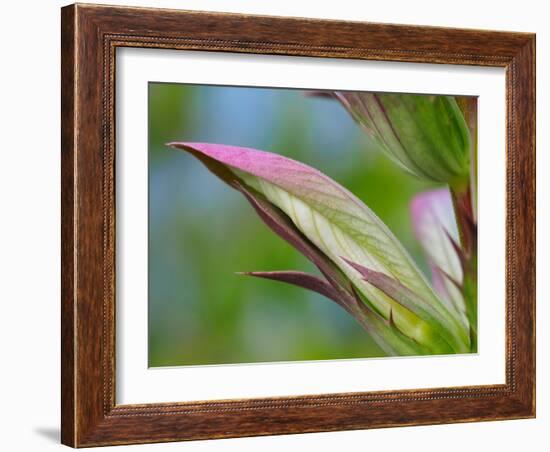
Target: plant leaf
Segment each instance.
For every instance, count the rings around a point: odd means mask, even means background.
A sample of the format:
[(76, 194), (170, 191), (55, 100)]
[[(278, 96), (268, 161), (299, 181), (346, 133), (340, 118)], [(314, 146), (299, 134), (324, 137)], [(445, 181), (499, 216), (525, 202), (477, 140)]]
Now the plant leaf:
[(433, 286), (438, 292), (443, 300), (447, 301), (449, 308), (453, 307), (460, 312), (464, 312), (465, 308), (463, 297), (461, 291), (456, 283), (461, 284), (463, 280), (463, 271), (458, 243), (459, 237), (451, 195), (448, 189), (444, 188), (425, 192), (418, 195), (411, 201), (411, 215), (415, 234), (427, 257), (432, 271)]
[(433, 317), (437, 317), (437, 312), (434, 311), (429, 304), (424, 301), (421, 297), (396, 280), (383, 273), (369, 269), (359, 264), (353, 262), (347, 259), (343, 258), (343, 260), (360, 273), (363, 279), (371, 284), (399, 303), (406, 308), (423, 318)]
[(470, 168), (470, 190), (472, 213), (472, 218), (475, 224), (477, 224), (477, 157), (478, 135), (477, 131), (478, 127), (478, 119), (477, 110), (478, 98), (474, 96), (455, 96), (458, 105), (462, 112), (469, 129), (471, 139), (470, 144), (471, 163)]
[(253, 189), (284, 212), (301, 233), (346, 275), (364, 297), (387, 319), (391, 311), (397, 327), (420, 343), (430, 341), (420, 334), (425, 321), (362, 279), (358, 273), (341, 260), (340, 256), (372, 269), (386, 274), (399, 281), (431, 304), (439, 317), (438, 324), (433, 327), (450, 327), (452, 339), (449, 349), (459, 352), (467, 350), (469, 339), (467, 329), (453, 319), (452, 315), (440, 300), (400, 243), (379, 218), (363, 203), (347, 190), (317, 170), (299, 162), (274, 154), (248, 148), (202, 143), (170, 143), (171, 146), (198, 154), (219, 172), (219, 165), (225, 166), (232, 174), (223, 173), (221, 178), (236, 187), (241, 183), (248, 190)]
[(251, 272), (244, 272), (240, 274), (269, 279), (282, 282), (300, 287), (316, 292), (333, 301), (334, 301), (349, 312), (347, 305), (340, 300), (340, 295), (334, 287), (326, 281), (317, 276), (299, 271), (255, 271)]
[(431, 350), (422, 347), (397, 330), (391, 321), (386, 321), (379, 315), (366, 306), (353, 292), (344, 292), (336, 290), (332, 285), (317, 276), (298, 271), (270, 271), (266, 272), (245, 272), (241, 274), (283, 282), (310, 290), (320, 294), (333, 301), (350, 313), (388, 355), (423, 355), (431, 353)]
[(388, 355), (398, 355), (402, 356), (409, 355), (426, 355), (435, 353), (431, 349), (420, 344), (398, 330), (393, 321), (393, 311), (390, 310), (389, 318), (387, 320), (370, 308), (361, 299), (355, 288), (352, 288), (352, 294), (361, 310), (362, 314), (360, 322), (370, 334), (373, 338)]
[(418, 177), (430, 180), (447, 183), (451, 185), (467, 183), (469, 177), (470, 147), (470, 134), (462, 112), (453, 96), (336, 91), (335, 96), (349, 112), (352, 116), (396, 163)]
[(313, 263), (321, 272), (336, 291), (340, 293), (340, 300), (350, 309), (354, 302), (341, 296), (346, 289), (344, 289), (349, 283), (341, 271), (313, 244), (301, 233), (286, 214), (267, 200), (253, 189), (248, 189), (239, 183), (233, 183), (234, 187), (242, 193), (256, 211), (259, 216), (270, 229), (295, 248)]
[[(266, 225), (287, 242), (293, 246), (317, 266), (334, 290), (327, 289), (323, 295), (327, 296), (348, 311), (388, 355), (422, 355), (431, 353), (431, 351), (408, 338), (398, 331), (396, 327), (385, 322), (382, 317), (365, 304), (359, 297), (351, 283), (335, 265), (325, 256), (299, 231), (286, 214), (252, 189), (248, 190), (238, 182), (232, 185), (244, 194)], [(262, 276), (271, 275), (277, 272), (264, 272)], [(251, 272), (251, 276), (260, 276), (259, 272)]]
[[(424, 320), (431, 320), (421, 327), (423, 327), (422, 335), (430, 337), (430, 348), (435, 351), (445, 352), (447, 344), (452, 340), (449, 335), (446, 329), (433, 330), (432, 325), (437, 322), (438, 313), (434, 311), (431, 305), (425, 302), (421, 297), (399, 282), (383, 273), (372, 270), (350, 261), (344, 258), (343, 260), (360, 273), (364, 280), (371, 284), (401, 305), (414, 313)], [(389, 320), (393, 323), (392, 312), (391, 310)], [(436, 343), (440, 346), (440, 350), (436, 347)]]

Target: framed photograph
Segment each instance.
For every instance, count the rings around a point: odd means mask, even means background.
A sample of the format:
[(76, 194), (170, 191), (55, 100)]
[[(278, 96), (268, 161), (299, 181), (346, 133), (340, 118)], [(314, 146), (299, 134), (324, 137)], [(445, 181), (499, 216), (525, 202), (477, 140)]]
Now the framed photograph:
[(62, 9), (62, 443), (78, 447), (524, 418), (535, 417), (535, 38), (534, 34), (74, 4)]

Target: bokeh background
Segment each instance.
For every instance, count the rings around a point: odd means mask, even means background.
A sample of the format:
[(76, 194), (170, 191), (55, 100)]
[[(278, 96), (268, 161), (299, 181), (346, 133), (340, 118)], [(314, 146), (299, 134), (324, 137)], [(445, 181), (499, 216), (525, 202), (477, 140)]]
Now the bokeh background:
[(360, 358), (384, 356), (382, 352), (355, 320), (334, 303), (317, 294), (281, 283), (237, 275), (239, 271), (296, 269), (316, 273), (316, 268), (264, 225), (244, 198), (210, 173), (192, 156), (165, 146), (169, 141), (192, 141), (230, 144), (277, 152), (317, 168), (353, 192), (376, 212), (402, 242), (422, 269), (428, 271), (423, 255), (413, 236), (409, 215), (409, 202), (415, 194), (433, 186), (405, 173), (385, 157), (338, 103), (328, 99), (308, 97), (302, 90), (149, 83), (149, 367), (168, 366)]

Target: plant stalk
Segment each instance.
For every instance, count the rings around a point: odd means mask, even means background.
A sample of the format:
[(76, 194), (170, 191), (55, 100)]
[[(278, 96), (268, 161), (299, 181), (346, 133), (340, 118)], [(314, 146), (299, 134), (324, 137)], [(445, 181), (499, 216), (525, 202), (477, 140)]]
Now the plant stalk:
[(477, 352), (477, 322), (478, 320), (477, 309), (477, 224), (472, 207), (472, 197), (469, 183), (466, 189), (460, 190), (451, 187), (454, 211), (457, 223), (460, 241), (461, 253), (461, 260), (463, 272), (462, 291), (466, 309), (466, 314), (470, 327), (470, 332), (471, 352)]

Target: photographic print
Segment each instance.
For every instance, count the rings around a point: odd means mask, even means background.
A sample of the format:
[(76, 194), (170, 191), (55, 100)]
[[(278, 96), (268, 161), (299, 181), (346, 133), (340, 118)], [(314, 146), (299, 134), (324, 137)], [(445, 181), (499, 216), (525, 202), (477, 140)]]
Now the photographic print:
[(61, 441), (73, 447), (84, 447), (527, 418), (535, 417), (535, 204), (535, 34), (513, 32), (75, 4), (62, 8), (61, 235)]
[(477, 101), (475, 97), (343, 91), (313, 91), (292, 89), (149, 83), (149, 367), (458, 354), (477, 352), (477, 240), (476, 183)]

